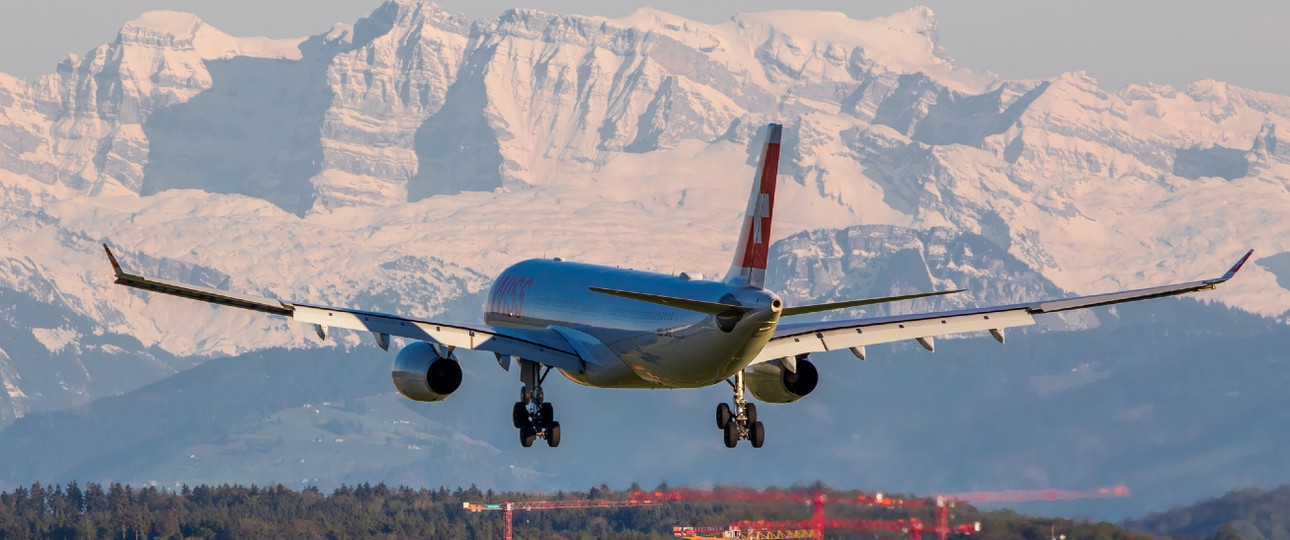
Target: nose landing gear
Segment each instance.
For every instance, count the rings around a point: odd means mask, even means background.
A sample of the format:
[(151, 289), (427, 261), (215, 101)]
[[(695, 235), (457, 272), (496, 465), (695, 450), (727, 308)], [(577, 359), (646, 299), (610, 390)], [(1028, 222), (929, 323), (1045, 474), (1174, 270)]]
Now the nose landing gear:
[(545, 401), (542, 384), (551, 369), (527, 360), (520, 360), (521, 378), (523, 384), (520, 401), (514, 404), (512, 413), (514, 427), (519, 430), (520, 442), (523, 447), (531, 447), (538, 438), (546, 439), (547, 445), (553, 448), (559, 446), (561, 433), (560, 424), (554, 420), (553, 404)]
[(739, 371), (735, 376), (735, 382), (726, 381), (734, 388), (734, 409), (728, 404), (722, 403), (717, 406), (716, 413), (717, 427), (723, 430), (725, 447), (735, 448), (741, 439), (748, 439), (754, 448), (760, 448), (764, 445), (765, 434), (763, 422), (758, 421), (756, 405), (747, 401), (744, 395), (744, 371)]

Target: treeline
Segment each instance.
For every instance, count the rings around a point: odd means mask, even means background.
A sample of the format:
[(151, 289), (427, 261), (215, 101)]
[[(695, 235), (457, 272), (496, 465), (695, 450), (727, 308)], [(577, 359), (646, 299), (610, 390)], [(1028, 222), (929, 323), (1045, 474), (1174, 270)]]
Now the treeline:
[[(39, 483), (0, 494), (0, 539), (53, 538), (179, 539), (184, 538), (460, 538), (495, 539), (503, 537), (503, 512), (470, 513), (462, 508), (462, 502), (489, 503), (543, 499), (627, 499), (637, 488), (617, 492), (601, 485), (586, 492), (561, 492), (552, 494), (496, 493), (469, 488), (427, 490), (377, 485), (343, 486), (327, 494), (313, 487), (297, 491), (286, 487), (200, 486), (172, 491), (150, 487), (138, 488), (115, 483), (105, 487), (94, 483), (46, 486)], [(810, 510), (800, 505), (729, 502), (684, 502), (654, 506), (585, 510), (515, 511), (514, 537), (526, 539), (607, 538), (642, 539), (671, 539), (673, 525), (719, 526), (747, 519), (790, 520), (807, 518)], [(1109, 523), (1032, 518), (1007, 511), (982, 513), (968, 506), (954, 509), (954, 523), (982, 521), (983, 529), (974, 539), (1047, 539), (1052, 531), (1074, 538), (1122, 539), (1146, 537)], [(887, 520), (913, 516), (929, 524), (933, 517), (894, 509), (830, 506), (830, 516)], [(895, 532), (828, 531), (828, 538), (908, 538), (907, 534)], [(839, 497), (857, 493), (832, 492)]]

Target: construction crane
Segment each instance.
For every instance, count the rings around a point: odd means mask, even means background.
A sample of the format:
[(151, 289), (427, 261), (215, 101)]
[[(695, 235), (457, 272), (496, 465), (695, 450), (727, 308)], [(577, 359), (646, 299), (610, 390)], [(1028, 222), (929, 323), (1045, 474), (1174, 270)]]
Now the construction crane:
[(770, 489), (766, 490), (732, 487), (719, 487), (709, 490), (679, 488), (666, 491), (644, 492), (637, 492), (630, 495), (630, 499), (636, 500), (695, 501), (732, 501), (756, 503), (796, 503), (809, 504), (815, 507), (821, 507), (827, 504), (849, 504), (884, 507), (915, 507), (930, 506), (926, 500), (916, 499), (908, 500), (889, 497), (880, 492), (872, 494), (861, 493), (853, 496), (830, 496), (822, 491), (780, 490)]
[(661, 501), (643, 498), (633, 498), (628, 500), (582, 499), (552, 500), (509, 502), (492, 504), (463, 502), (463, 509), (472, 512), (499, 511), (504, 512), (504, 540), (513, 540), (513, 512), (518, 511), (531, 511), (565, 509), (589, 509), (652, 506), (665, 501)]

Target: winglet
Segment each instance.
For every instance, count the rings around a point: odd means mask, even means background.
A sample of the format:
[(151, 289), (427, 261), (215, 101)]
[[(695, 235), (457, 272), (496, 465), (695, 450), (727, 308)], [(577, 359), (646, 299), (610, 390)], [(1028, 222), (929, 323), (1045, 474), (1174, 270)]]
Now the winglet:
[(121, 278), (126, 274), (106, 243), (104, 243), (103, 246), (114, 272), (116, 277)]
[(1240, 271), (1243, 266), (1253, 254), (1254, 250), (1251, 249), (1232, 267), (1220, 278), (1214, 282), (1220, 283), (1229, 280), (1236, 275), (1237, 272)]

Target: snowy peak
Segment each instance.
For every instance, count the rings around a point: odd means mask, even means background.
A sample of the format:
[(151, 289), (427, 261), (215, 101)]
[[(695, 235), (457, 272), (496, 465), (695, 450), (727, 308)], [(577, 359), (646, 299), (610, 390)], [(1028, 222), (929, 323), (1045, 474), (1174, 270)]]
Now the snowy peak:
[(201, 28), (207, 25), (195, 14), (165, 10), (143, 12), (139, 17), (124, 24), (118, 34), (118, 42), (126, 44), (137, 44), (162, 48), (191, 48), (193, 39)]
[(408, 30), (418, 30), (424, 27), (430, 27), (463, 35), (468, 32), (469, 24), (464, 17), (445, 10), (435, 3), (412, 0), (388, 0), (377, 8), (373, 13), (357, 22), (354, 26), (356, 46), (361, 47), (380, 37), (392, 34), (399, 36), (416, 38), (416, 34), (410, 34)]
[[(781, 65), (787, 82), (798, 76), (808, 80), (823, 76), (832, 81), (855, 81), (870, 73), (923, 74), (956, 91), (979, 93), (996, 81), (992, 75), (974, 73), (954, 66), (950, 58), (944, 55), (936, 34), (936, 19), (930, 8), (918, 7), (874, 20), (855, 20), (840, 12), (796, 11), (788, 10), (736, 15), (731, 22), (751, 42), (759, 44), (762, 59)], [(831, 63), (846, 68), (832, 73), (826, 66)]]
[(134, 46), (153, 49), (164, 49), (174, 51), (192, 51), (205, 60), (244, 56), (260, 58), (300, 58), (298, 47), (304, 38), (286, 39), (272, 39), (260, 37), (248, 37), (242, 38), (230, 36), (207, 24), (194, 14), (174, 11), (157, 10), (147, 12), (122, 26), (116, 43), (126, 48)]
[(937, 19), (932, 9), (926, 6), (917, 6), (895, 13), (889, 16), (876, 19), (873, 21), (882, 23), (894, 30), (927, 35), (935, 44), (935, 34), (937, 27)]

